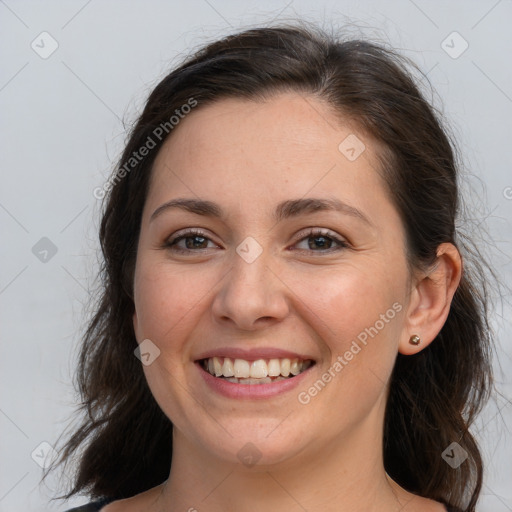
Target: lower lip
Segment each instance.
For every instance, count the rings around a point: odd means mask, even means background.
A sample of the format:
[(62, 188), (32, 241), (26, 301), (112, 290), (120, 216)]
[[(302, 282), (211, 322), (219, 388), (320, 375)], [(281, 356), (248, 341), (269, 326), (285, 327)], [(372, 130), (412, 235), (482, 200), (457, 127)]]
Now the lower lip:
[(228, 398), (241, 399), (264, 399), (285, 393), (294, 389), (303, 381), (305, 377), (315, 365), (312, 366), (294, 377), (276, 382), (264, 384), (239, 384), (228, 381), (222, 378), (215, 377), (205, 370), (200, 363), (195, 363), (207, 385), (214, 391)]

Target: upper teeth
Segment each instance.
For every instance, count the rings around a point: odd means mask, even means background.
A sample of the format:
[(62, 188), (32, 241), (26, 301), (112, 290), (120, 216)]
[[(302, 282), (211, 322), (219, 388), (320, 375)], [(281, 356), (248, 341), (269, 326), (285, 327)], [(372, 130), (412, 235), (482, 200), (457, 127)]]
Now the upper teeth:
[(309, 360), (289, 359), (290, 358), (263, 360), (265, 359), (260, 359), (253, 361), (249, 361), (242, 359), (235, 359), (234, 361), (230, 358), (213, 357), (206, 359), (204, 365), (209, 373), (218, 377), (253, 378), (257, 378), (276, 377), (280, 376), (287, 377), (290, 375), (297, 375), (309, 367), (313, 362)]

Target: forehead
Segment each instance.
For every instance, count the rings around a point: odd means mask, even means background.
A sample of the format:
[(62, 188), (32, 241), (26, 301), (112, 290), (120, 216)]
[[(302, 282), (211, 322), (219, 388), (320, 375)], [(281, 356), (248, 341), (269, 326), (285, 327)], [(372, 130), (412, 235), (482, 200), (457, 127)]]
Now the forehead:
[(316, 98), (295, 93), (283, 93), (263, 101), (228, 98), (194, 110), (179, 123), (161, 149), (154, 164), (148, 202), (152, 206), (178, 196), (197, 197), (216, 200), (233, 207), (242, 215), (273, 206), (277, 202), (293, 198), (325, 195), (349, 200), (356, 207), (363, 207), (370, 197), (385, 196), (385, 186), (378, 174), (377, 143), (356, 130), (353, 123), (344, 122), (323, 102)]
[[(267, 159), (274, 160), (285, 151), (288, 161), (300, 161), (303, 156), (324, 155), (334, 161), (340, 157), (339, 143), (348, 135), (357, 132), (346, 119), (342, 123), (329, 106), (317, 98), (296, 93), (280, 93), (264, 101), (233, 98), (221, 99), (212, 104), (194, 109), (174, 130), (162, 148), (162, 152), (178, 146), (181, 154), (189, 160), (203, 157), (212, 158), (220, 154), (224, 159), (227, 153), (232, 158), (255, 157), (260, 161)], [(269, 152), (263, 154), (258, 151), (264, 148)]]

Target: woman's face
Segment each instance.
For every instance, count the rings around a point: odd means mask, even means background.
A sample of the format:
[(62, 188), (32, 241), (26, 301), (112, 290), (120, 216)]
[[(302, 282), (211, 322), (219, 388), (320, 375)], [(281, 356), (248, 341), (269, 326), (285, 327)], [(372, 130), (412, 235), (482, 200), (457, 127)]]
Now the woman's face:
[[(288, 92), (260, 102), (229, 98), (191, 112), (176, 128), (157, 156), (142, 220), (135, 274), (135, 334), (143, 352), (144, 370), (153, 395), (175, 427), (175, 441), (209, 457), (247, 464), (285, 464), (338, 451), (347, 457), (380, 452), (387, 386), (401, 338), (409, 337), (405, 322), (410, 286), (402, 223), (377, 172), (376, 143), (343, 123), (320, 100)], [(179, 200), (182, 207), (169, 204)]]

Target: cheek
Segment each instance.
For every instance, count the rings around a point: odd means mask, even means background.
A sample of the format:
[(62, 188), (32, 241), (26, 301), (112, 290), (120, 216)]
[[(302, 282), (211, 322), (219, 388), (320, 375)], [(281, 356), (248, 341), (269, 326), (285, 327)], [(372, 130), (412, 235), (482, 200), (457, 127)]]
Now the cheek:
[[(200, 306), (202, 299), (208, 297), (208, 291), (212, 291), (215, 284), (215, 279), (209, 279), (207, 271), (201, 273), (186, 271), (163, 263), (151, 262), (142, 260), (136, 269), (134, 298), (135, 304), (136, 316), (134, 324), (138, 341), (148, 338), (167, 351), (176, 351), (180, 346), (179, 340), (189, 331), (194, 321), (194, 313)], [(175, 343), (168, 343), (171, 339)]]
[(176, 426), (185, 428), (180, 421), (187, 416), (182, 395), (186, 381), (184, 367), (189, 358), (189, 348), (186, 342), (197, 323), (197, 311), (210, 286), (207, 279), (198, 278), (197, 272), (185, 271), (162, 262), (141, 258), (136, 266), (134, 294), (135, 310), (134, 324), (137, 341), (149, 339), (159, 348), (159, 354), (150, 365), (144, 365), (143, 370), (147, 381), (153, 395), (160, 407)]
[[(398, 313), (403, 309), (401, 303), (402, 295), (398, 276), (392, 283), (382, 270), (373, 269), (369, 266), (363, 269), (359, 268), (345, 268), (332, 271), (321, 276), (302, 276), (296, 283), (297, 294), (306, 307), (314, 314), (311, 318), (325, 335), (325, 340), (330, 340), (330, 344), (333, 349), (343, 349), (347, 341), (354, 338), (376, 324), (377, 331), (391, 331), (396, 332), (396, 327), (400, 322), (401, 317)], [(401, 304), (393, 308), (394, 303)]]
[(392, 370), (398, 349), (398, 343), (403, 321), (404, 308), (399, 276), (388, 276), (376, 267), (372, 273), (369, 265), (362, 269), (352, 268), (334, 272), (322, 279), (301, 279), (300, 296), (306, 306), (301, 314), (308, 315), (308, 322), (313, 326), (315, 333), (321, 338), (320, 342), (325, 348), (322, 364), (325, 380), (335, 383), (328, 392), (332, 406), (337, 407), (346, 400), (353, 405), (354, 396), (359, 396), (358, 404), (365, 409), (383, 390)]
[[(322, 337), (321, 344), (328, 348), (319, 378), (310, 388), (301, 389), (300, 402), (310, 401), (312, 407), (328, 410), (335, 426), (357, 424), (358, 420), (367, 416), (377, 404), (384, 404), (386, 387), (397, 355), (399, 335), (402, 326), (404, 309), (398, 287), (392, 285), (385, 279), (379, 279), (378, 274), (369, 274), (353, 271), (342, 276), (323, 281), (311, 289), (303, 288), (303, 297), (312, 313), (309, 317), (314, 329)], [(332, 427), (336, 432), (338, 427)]]

